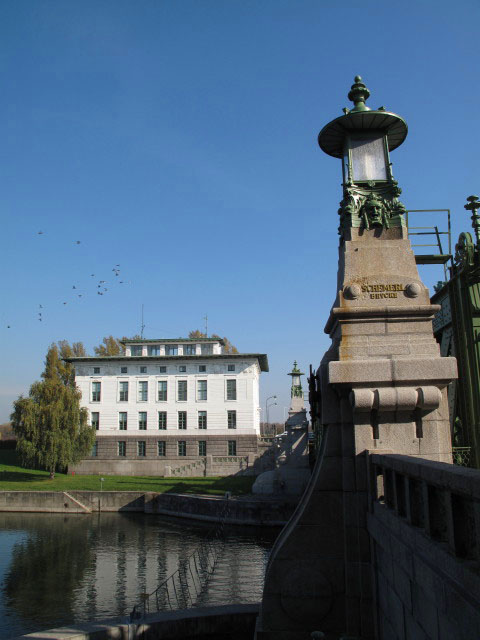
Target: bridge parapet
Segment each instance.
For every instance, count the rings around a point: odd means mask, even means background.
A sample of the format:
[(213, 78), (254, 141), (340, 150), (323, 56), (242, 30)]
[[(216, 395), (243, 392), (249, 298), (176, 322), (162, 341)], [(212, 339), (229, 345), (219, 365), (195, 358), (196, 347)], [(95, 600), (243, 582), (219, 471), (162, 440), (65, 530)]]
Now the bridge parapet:
[(375, 581), (374, 596), (376, 603), (378, 638), (444, 638), (458, 639), (480, 637), (480, 471), (442, 463), (395, 454), (372, 454), (368, 456), (369, 484), (369, 510), (367, 525), (372, 542), (373, 554), (372, 562)]

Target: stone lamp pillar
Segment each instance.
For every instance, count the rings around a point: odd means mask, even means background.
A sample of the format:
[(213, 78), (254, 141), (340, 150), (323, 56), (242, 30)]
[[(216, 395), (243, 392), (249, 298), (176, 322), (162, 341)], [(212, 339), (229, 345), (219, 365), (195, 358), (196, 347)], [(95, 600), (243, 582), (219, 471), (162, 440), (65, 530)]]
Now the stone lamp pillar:
[(325, 329), (333, 342), (310, 381), (311, 404), (318, 412), (311, 417), (324, 426), (322, 445), (310, 483), (295, 513), (277, 540), (269, 561), (256, 639), (297, 640), (309, 638), (312, 631), (320, 631), (333, 640), (342, 635), (365, 639), (374, 638), (374, 612), (370, 543), (367, 528), (367, 452), (389, 452), (451, 463), (451, 446), (446, 387), (456, 376), (455, 358), (441, 358), (432, 330), (432, 318), (439, 307), (430, 303), (429, 292), (420, 280), (404, 220), (405, 209), (399, 198), (401, 191), (392, 174), (389, 153), (405, 141), (408, 127), (402, 118), (382, 107), (372, 111), (365, 103), (370, 93), (358, 75), (348, 96), (355, 106), (325, 126), (317, 137), (322, 151), (341, 160), (343, 173), (343, 196), (339, 211), (339, 257), (336, 296)]
[(286, 426), (303, 423), (304, 424), (307, 422), (306, 417), (306, 410), (304, 404), (304, 395), (301, 382), (301, 378), (304, 374), (298, 369), (297, 362), (295, 361), (291, 372), (287, 373), (291, 378), (291, 405), (288, 412), (289, 416)]

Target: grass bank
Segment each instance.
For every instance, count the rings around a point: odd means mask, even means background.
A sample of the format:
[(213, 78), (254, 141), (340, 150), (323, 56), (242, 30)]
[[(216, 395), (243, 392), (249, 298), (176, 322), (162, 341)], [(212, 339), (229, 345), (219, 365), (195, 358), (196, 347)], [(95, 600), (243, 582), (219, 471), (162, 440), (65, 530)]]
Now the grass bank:
[(245, 495), (250, 493), (255, 477), (249, 476), (233, 477), (165, 478), (149, 476), (145, 477), (125, 476), (103, 476), (105, 482), (101, 483), (99, 475), (69, 475), (57, 473), (54, 479), (50, 481), (48, 472), (20, 467), (15, 451), (3, 450), (0, 453), (0, 491), (61, 491), (90, 490), (97, 491), (103, 488), (104, 491), (139, 491), (165, 493), (165, 492), (195, 494), (222, 495), (228, 490), (234, 495)]

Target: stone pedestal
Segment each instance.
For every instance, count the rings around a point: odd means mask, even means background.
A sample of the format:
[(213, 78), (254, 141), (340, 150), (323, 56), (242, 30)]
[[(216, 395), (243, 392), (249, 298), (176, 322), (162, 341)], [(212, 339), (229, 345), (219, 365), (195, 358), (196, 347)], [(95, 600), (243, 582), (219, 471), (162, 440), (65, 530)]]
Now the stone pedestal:
[(316, 373), (324, 432), (322, 447), (310, 484), (297, 510), (277, 541), (270, 559), (256, 636), (258, 640), (297, 640), (310, 638), (311, 631), (320, 630), (333, 639), (343, 634), (367, 640), (374, 637), (370, 543), (366, 527), (367, 501), (366, 451), (398, 453), (446, 462), (452, 461), (446, 387), (456, 375), (455, 358), (441, 358), (432, 331), (432, 319), (437, 307), (430, 304), (428, 291), (419, 278), (414, 256), (403, 226), (392, 228), (348, 229), (340, 246), (337, 296), (325, 329), (333, 340)]

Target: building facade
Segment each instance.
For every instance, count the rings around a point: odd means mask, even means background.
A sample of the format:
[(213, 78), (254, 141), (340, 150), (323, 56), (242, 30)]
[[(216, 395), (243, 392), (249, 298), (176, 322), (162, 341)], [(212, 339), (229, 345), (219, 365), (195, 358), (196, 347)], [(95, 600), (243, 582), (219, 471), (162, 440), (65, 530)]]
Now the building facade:
[(101, 357), (78, 357), (67, 359), (74, 365), (76, 383), (82, 394), (82, 405), (88, 409), (91, 423), (97, 429), (97, 439), (90, 456), (72, 469), (77, 473), (88, 473), (138, 475), (219, 475), (248, 468), (257, 456), (260, 429), (259, 380), (261, 371), (269, 371), (266, 354), (238, 354), (224, 353), (222, 339), (180, 339), (132, 339), (124, 343), (125, 355)]

